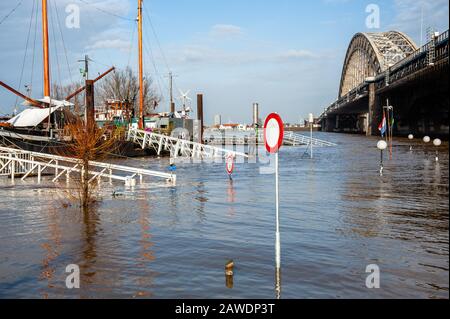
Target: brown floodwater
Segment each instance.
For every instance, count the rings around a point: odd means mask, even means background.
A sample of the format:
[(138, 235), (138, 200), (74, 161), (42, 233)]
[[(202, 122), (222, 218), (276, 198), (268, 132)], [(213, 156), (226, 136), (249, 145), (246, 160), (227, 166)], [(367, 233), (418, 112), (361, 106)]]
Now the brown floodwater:
[[(120, 184), (102, 183), (99, 189), (101, 199), (91, 214), (83, 215), (73, 202), (69, 207), (64, 183), (54, 184), (48, 176), (37, 186), (36, 179), (16, 180), (14, 186), (7, 177), (0, 177), (0, 298), (276, 298), (274, 237), (275, 236), (274, 175), (261, 174), (262, 163), (237, 163), (233, 181), (229, 181), (223, 163), (184, 163), (177, 166), (177, 186), (173, 187), (157, 179), (129, 190)], [(435, 147), (416, 141), (411, 153), (408, 140), (395, 140), (392, 160), (385, 158), (384, 177), (379, 176), (379, 152), (376, 148), (377, 139), (352, 135), (316, 133), (320, 138), (337, 143), (337, 147), (315, 149), (313, 161), (305, 155), (306, 148), (284, 147), (280, 153), (281, 279), (281, 298), (449, 298), (449, 178), (448, 143), (440, 148), (440, 162), (435, 162)], [(166, 171), (169, 162), (168, 158), (119, 159), (120, 164)], [(79, 265), (81, 273), (81, 289), (68, 290), (65, 285), (65, 267), (70, 264)], [(366, 266), (377, 264), (381, 270), (380, 289), (366, 288)], [(233, 278), (225, 277), (224, 266), (231, 259), (235, 265)]]

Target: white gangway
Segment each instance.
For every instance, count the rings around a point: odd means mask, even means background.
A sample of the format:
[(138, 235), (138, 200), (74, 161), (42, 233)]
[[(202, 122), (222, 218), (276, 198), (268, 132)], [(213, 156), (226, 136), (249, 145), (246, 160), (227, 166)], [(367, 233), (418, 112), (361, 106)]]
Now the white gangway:
[[(211, 145), (264, 145), (264, 137), (263, 130), (260, 130), (258, 134), (258, 139), (256, 138), (256, 134), (254, 131), (244, 132), (219, 133), (215, 132), (209, 132), (205, 133), (207, 143)], [(284, 137), (283, 144), (287, 146), (300, 146), (311, 145), (311, 143), (316, 147), (332, 147), (337, 145), (331, 142), (307, 136), (290, 131), (289, 132), (285, 132)]]
[(212, 159), (220, 157), (227, 157), (231, 155), (247, 158), (250, 156), (244, 153), (243, 153), (202, 144), (193, 142), (186, 140), (145, 131), (133, 128), (130, 128), (128, 132), (128, 140), (140, 145), (144, 149), (154, 149), (159, 156), (162, 151), (170, 152), (171, 156), (175, 158), (179, 157), (202, 158), (207, 158)]
[[(0, 147), (0, 176), (10, 176), (12, 180), (18, 175), (23, 180), (33, 174), (38, 177), (38, 183), (40, 183), (42, 174), (54, 174), (53, 182), (57, 181), (61, 178), (65, 176), (68, 183), (71, 178), (71, 174), (83, 172), (82, 164), (79, 159), (43, 153), (32, 152), (19, 149)], [(168, 182), (176, 184), (176, 174), (167, 173), (144, 169), (99, 162), (90, 161), (89, 164), (89, 174), (91, 178), (89, 182), (99, 181), (102, 179), (108, 179), (111, 183), (113, 180), (123, 182), (128, 186), (135, 186), (137, 177), (143, 184), (143, 178), (148, 177), (164, 179)]]
[(311, 145), (311, 144), (316, 147), (330, 147), (337, 146), (337, 144), (323, 140), (315, 138), (313, 138), (300, 134), (291, 131), (289, 132), (285, 132), (284, 139), (284, 144), (287, 145), (296, 146), (307, 145)]

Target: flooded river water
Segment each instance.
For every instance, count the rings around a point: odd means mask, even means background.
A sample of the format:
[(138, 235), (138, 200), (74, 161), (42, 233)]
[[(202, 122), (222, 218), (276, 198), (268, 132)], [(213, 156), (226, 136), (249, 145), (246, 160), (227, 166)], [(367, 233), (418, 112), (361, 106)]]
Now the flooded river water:
[[(76, 207), (70, 207), (64, 193), (65, 183), (53, 184), (48, 177), (38, 187), (34, 178), (12, 184), (8, 178), (0, 177), (0, 298), (275, 298), (275, 235), (274, 176), (260, 173), (261, 164), (237, 164), (233, 182), (228, 180), (224, 164), (204, 164), (178, 164), (176, 188), (159, 181), (138, 186), (134, 191), (117, 184), (101, 184), (102, 199), (94, 212), (87, 216), (82, 215)], [(284, 147), (280, 154), (280, 207), (282, 252), (281, 298), (449, 298), (449, 185), (448, 144), (441, 147), (440, 161), (435, 163), (434, 146), (417, 142), (411, 153), (408, 140), (396, 140), (392, 161), (386, 159), (384, 177), (379, 176), (379, 152), (376, 148), (377, 139), (360, 136), (318, 133), (320, 138), (337, 143), (337, 147), (315, 149), (313, 161), (304, 155), (305, 148)], [(120, 159), (121, 164), (158, 170), (167, 170), (168, 158)], [(72, 290), (65, 288), (66, 268), (70, 264), (80, 265), (81, 273), (81, 288)], [(380, 290), (366, 288), (366, 266), (377, 264), (381, 271)], [(230, 258), (236, 262), (232, 288), (226, 285), (224, 265)]]

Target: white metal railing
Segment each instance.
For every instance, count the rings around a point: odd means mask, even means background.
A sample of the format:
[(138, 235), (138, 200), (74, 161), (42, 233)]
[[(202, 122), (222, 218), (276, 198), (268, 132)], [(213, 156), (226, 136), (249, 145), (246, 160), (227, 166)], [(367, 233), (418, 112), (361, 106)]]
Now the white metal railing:
[(290, 132), (286, 132), (284, 138), (284, 143), (287, 145), (297, 146), (300, 145), (311, 145), (318, 147), (329, 147), (336, 146), (337, 144), (323, 140), (315, 138), (313, 138), (293, 132), (292, 131)]
[(128, 132), (128, 140), (140, 145), (144, 149), (154, 149), (159, 156), (164, 151), (170, 152), (171, 156), (175, 158), (181, 157), (196, 158), (209, 158), (226, 157), (230, 155), (248, 158), (247, 154), (239, 152), (193, 142), (177, 138), (145, 131), (132, 128), (130, 128)]
[[(290, 131), (286, 132), (285, 131), (284, 137), (283, 144), (287, 146), (298, 146), (311, 145), (318, 147), (328, 147), (337, 146), (337, 144), (323, 140), (315, 138), (314, 138)], [(260, 139), (264, 141), (264, 135), (261, 131), (260, 134)]]
[[(49, 174), (54, 173), (53, 183), (64, 176), (69, 181), (71, 177), (71, 173), (79, 173), (83, 172), (83, 168), (79, 159), (54, 155), (50, 154), (33, 152), (17, 149), (4, 147), (0, 147), (0, 176), (10, 176), (12, 180), (19, 174), (22, 180), (33, 174), (37, 175), (39, 183), (43, 173)], [(155, 177), (164, 179), (174, 184), (176, 183), (176, 175), (174, 174), (155, 171), (113, 164), (90, 161), (89, 164), (89, 170), (88, 174), (91, 176), (90, 183), (96, 180), (100, 181), (103, 178), (107, 178), (110, 182), (113, 180), (121, 181), (130, 186), (137, 184), (135, 179), (137, 176), (142, 184), (144, 177)]]
[[(256, 138), (256, 134), (254, 131), (248, 132), (234, 132), (230, 133), (224, 132), (220, 134), (214, 133), (205, 134), (205, 140), (207, 144), (212, 145), (259, 145), (264, 144), (264, 134), (262, 130), (258, 134), (258, 139)], [(317, 147), (327, 147), (336, 146), (336, 144), (323, 140), (315, 138), (311, 138), (307, 136), (290, 131), (286, 133), (285, 131), (283, 144), (287, 146), (297, 146), (308, 145), (312, 144)]]

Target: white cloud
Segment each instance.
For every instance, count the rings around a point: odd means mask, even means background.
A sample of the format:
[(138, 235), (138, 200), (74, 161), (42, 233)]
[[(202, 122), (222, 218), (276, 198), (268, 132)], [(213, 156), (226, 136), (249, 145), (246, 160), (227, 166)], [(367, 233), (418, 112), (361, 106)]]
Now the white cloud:
[[(81, 15), (84, 12), (97, 13), (103, 15), (113, 14), (122, 16), (127, 14), (130, 10), (130, 2), (121, 0), (58, 0), (57, 5), (64, 8), (68, 5), (71, 4), (79, 5), (81, 10)], [(111, 19), (115, 17), (110, 15)]]
[(218, 25), (214, 25), (211, 29), (210, 34), (211, 35), (215, 37), (232, 37), (239, 36), (243, 34), (243, 31), (241, 27), (233, 25), (225, 24), (216, 24)]
[(287, 52), (283, 53), (280, 55), (278, 56), (282, 59), (293, 59), (291, 60), (310, 58), (316, 58), (319, 56), (308, 50), (288, 50)]
[(260, 63), (274, 63), (278, 64), (283, 63), (296, 63), (321, 57), (321, 55), (307, 50), (288, 50), (284, 52), (262, 52), (258, 50), (253, 51), (242, 51), (238, 50), (234, 51), (227, 51), (215, 48), (205, 45), (190, 45), (183, 48), (175, 49), (171, 52), (172, 60), (181, 65), (188, 64), (204, 64), (227, 65), (242, 65)]
[(129, 41), (125, 41), (120, 39), (104, 39), (106, 40), (101, 40), (97, 41), (90, 45), (86, 46), (87, 51), (88, 50), (109, 49), (118, 49), (127, 52), (130, 50), (131, 44)]
[(420, 35), (422, 15), (423, 10), (423, 25), (424, 35), (427, 27), (432, 27), (439, 31), (443, 31), (449, 28), (448, 27), (449, 5), (448, 0), (432, 0), (427, 1), (407, 0), (395, 0), (395, 7), (397, 14), (393, 22), (389, 27), (392, 29), (398, 30), (406, 33), (415, 39), (420, 43)]

